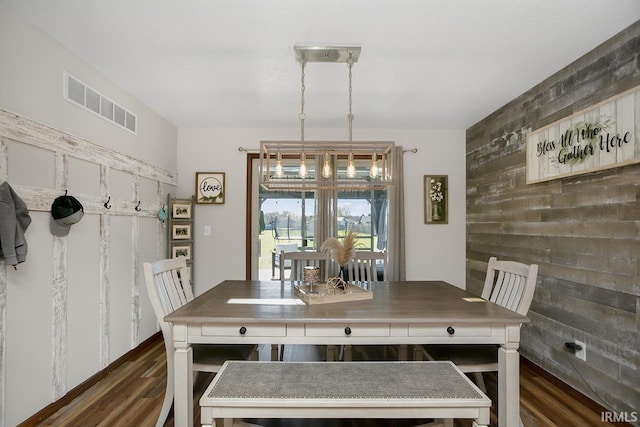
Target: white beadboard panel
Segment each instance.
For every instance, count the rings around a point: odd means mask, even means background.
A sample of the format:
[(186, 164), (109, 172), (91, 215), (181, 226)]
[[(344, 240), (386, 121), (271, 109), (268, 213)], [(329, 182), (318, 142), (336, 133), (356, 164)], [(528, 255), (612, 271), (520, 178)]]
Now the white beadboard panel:
[(143, 177), (139, 177), (138, 198), (142, 201), (142, 205), (147, 205), (158, 202), (158, 185), (157, 181), (147, 178)]
[(110, 254), (109, 250), (111, 242), (111, 215), (101, 215), (100, 220), (100, 237), (98, 246), (99, 254), (99, 272), (97, 278), (99, 286), (99, 318), (98, 322), (99, 336), (99, 364), (101, 370), (109, 364), (110, 344), (109, 340), (110, 322)]
[(138, 255), (140, 262), (140, 267), (137, 276), (139, 287), (140, 341), (143, 341), (158, 331), (158, 323), (154, 312), (151, 305), (146, 287), (142, 265), (143, 262), (151, 262), (158, 259), (158, 247), (159, 243), (158, 230), (158, 220), (151, 218), (139, 218), (139, 248)]
[(96, 243), (96, 239), (99, 235), (100, 215), (85, 214), (80, 222), (73, 225), (68, 237), (67, 255), (69, 260), (67, 270), (68, 274), (67, 297), (67, 391), (76, 386), (100, 370), (99, 359), (99, 308), (100, 303), (99, 292), (99, 247)]
[[(137, 280), (139, 273), (142, 269), (139, 257), (139, 222), (140, 218), (136, 216), (131, 216), (131, 234), (132, 238), (131, 247), (131, 258), (132, 268), (130, 272), (131, 274), (131, 312), (130, 316), (131, 322), (131, 339), (130, 343), (132, 348), (136, 347), (140, 342), (140, 329), (139, 325), (140, 313), (140, 282)], [(137, 184), (136, 186), (136, 195), (137, 193)]]
[(18, 183), (28, 186), (54, 189), (55, 165), (55, 153), (38, 147), (25, 144), (9, 139), (8, 146), (8, 181), (11, 183)]
[(130, 350), (131, 341), (132, 283), (132, 259), (131, 255), (132, 235), (131, 217), (112, 215), (110, 219), (110, 233), (109, 260), (110, 264), (109, 275), (109, 302), (110, 306), (109, 319), (109, 364)]
[(100, 164), (76, 158), (70, 157), (68, 161), (68, 188), (71, 194), (78, 193), (90, 194), (96, 196), (100, 195)]
[(52, 302), (52, 350), (53, 354), (52, 373), (52, 386), (53, 400), (57, 400), (66, 394), (67, 365), (66, 367), (67, 337), (67, 267), (68, 263), (67, 252), (67, 246), (68, 239), (57, 236), (53, 237), (53, 252), (54, 256), (53, 263)]
[(4, 406), (8, 409), (5, 420), (5, 426), (14, 426), (49, 403), (53, 401), (52, 384), (52, 367), (53, 361), (52, 340), (52, 303), (53, 239), (49, 231), (49, 214), (44, 212), (31, 213), (32, 222), (26, 233), (29, 249), (26, 262), (19, 264), (16, 272), (12, 267), (8, 268), (6, 359), (7, 366), (6, 379), (8, 385)]
[[(96, 370), (91, 365), (91, 346), (98, 346), (93, 352), (101, 369), (130, 348), (132, 329), (139, 326), (131, 320), (134, 264), (139, 265), (132, 242), (132, 217), (156, 218), (158, 208), (167, 201), (161, 192), (149, 202), (145, 200), (140, 211), (134, 211), (135, 179), (146, 178), (174, 188), (177, 182), (176, 167), (177, 128), (72, 55), (0, 5), (0, 33), (20, 42), (20, 50), (0, 41), (2, 107), (0, 111), (0, 179), (7, 180), (27, 204), (34, 222), (27, 232), (30, 251), (26, 262), (0, 279), (0, 327), (0, 355), (0, 426), (16, 425), (51, 403), (55, 396), (89, 377)], [(62, 70), (68, 70), (91, 85), (128, 101), (127, 105), (138, 113), (139, 132), (136, 136), (115, 127), (98, 118), (87, 118), (87, 113), (61, 99)], [(51, 202), (66, 189), (80, 199), (85, 209), (85, 219), (72, 227), (71, 235), (56, 244), (48, 229)], [(123, 300), (111, 299), (110, 284), (121, 281), (121, 275), (125, 275), (128, 288)], [(116, 195), (111, 197), (112, 208), (108, 210), (103, 205), (110, 194), (113, 169)], [(111, 221), (118, 223), (125, 218), (125, 227), (119, 227), (111, 245)], [(97, 272), (91, 274), (91, 252), (99, 252)], [(98, 296), (81, 294), (92, 282), (98, 287)], [(111, 327), (112, 316), (125, 323)], [(128, 315), (122, 317), (117, 311), (121, 306)], [(54, 264), (58, 275), (54, 281)], [(163, 232), (158, 221), (157, 232)], [(94, 319), (84, 320), (93, 313)], [(66, 262), (60, 262), (66, 252)]]
[(118, 199), (125, 200), (133, 200), (132, 192), (134, 175), (128, 172), (112, 168), (111, 167), (108, 186), (109, 188), (109, 195), (112, 200)]

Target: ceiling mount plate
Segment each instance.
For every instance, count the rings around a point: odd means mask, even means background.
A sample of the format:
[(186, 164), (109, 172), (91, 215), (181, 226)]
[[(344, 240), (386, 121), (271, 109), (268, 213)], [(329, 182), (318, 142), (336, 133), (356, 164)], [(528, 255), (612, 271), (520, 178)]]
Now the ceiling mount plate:
[(317, 46), (295, 45), (294, 47), (295, 57), (297, 61), (302, 61), (303, 58), (306, 62), (327, 62), (331, 63), (338, 62), (348, 62), (350, 53), (354, 63), (358, 61), (361, 49), (359, 46)]

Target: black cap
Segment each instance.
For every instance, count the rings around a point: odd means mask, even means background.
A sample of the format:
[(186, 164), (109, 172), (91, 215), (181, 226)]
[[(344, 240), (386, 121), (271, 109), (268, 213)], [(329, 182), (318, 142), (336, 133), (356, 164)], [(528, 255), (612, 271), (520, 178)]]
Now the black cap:
[(65, 195), (56, 198), (52, 204), (51, 209), (51, 213), (50, 230), (53, 235), (63, 237), (69, 233), (71, 225), (79, 222), (82, 218), (84, 213), (82, 204), (74, 197), (67, 195), (65, 191)]

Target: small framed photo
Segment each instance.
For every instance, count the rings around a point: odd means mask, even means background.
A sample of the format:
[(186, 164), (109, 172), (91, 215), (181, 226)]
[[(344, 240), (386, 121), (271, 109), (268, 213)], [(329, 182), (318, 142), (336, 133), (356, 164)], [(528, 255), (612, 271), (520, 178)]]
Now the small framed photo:
[(448, 182), (447, 175), (424, 175), (424, 220), (425, 224), (448, 224)]
[(176, 245), (172, 247), (172, 258), (185, 257), (187, 261), (191, 259), (191, 245)]
[(196, 203), (201, 204), (225, 204), (225, 172), (196, 172), (196, 186), (195, 190), (196, 198)]
[(191, 219), (191, 204), (187, 202), (181, 203), (183, 202), (174, 202), (172, 209), (172, 218), (181, 219)]
[(191, 239), (191, 224), (174, 224), (172, 227), (172, 239), (177, 240), (187, 240)]

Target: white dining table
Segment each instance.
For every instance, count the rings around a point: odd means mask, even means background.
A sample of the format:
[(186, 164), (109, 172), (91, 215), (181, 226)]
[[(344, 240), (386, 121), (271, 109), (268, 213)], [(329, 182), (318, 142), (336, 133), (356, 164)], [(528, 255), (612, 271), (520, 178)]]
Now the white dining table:
[(192, 344), (200, 343), (235, 344), (280, 344), (351, 345), (436, 344), (495, 344), (500, 346), (498, 352), (498, 419), (500, 427), (519, 426), (519, 345), (521, 325), (529, 321), (527, 317), (477, 297), (448, 283), (440, 281), (390, 281), (371, 285), (373, 299), (325, 304), (307, 305), (295, 295), (294, 287), (276, 281), (225, 280), (164, 318), (172, 323), (174, 331), (174, 379), (175, 383), (174, 412), (176, 426), (193, 426), (193, 405)]

